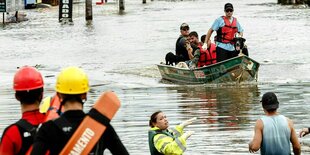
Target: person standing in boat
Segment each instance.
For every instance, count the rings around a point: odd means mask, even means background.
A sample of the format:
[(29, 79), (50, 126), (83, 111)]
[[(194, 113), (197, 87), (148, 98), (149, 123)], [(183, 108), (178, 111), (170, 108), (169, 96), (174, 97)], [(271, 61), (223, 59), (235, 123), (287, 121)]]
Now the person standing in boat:
[(195, 132), (193, 131), (188, 131), (184, 133), (183, 130), (186, 126), (190, 125), (195, 118), (193, 118), (184, 122), (172, 129), (168, 129), (169, 125), (168, 119), (167, 119), (165, 114), (161, 111), (157, 111), (152, 114), (149, 121), (149, 125), (151, 128), (148, 132), (149, 147), (151, 155), (164, 155), (168, 154), (181, 155), (185, 152), (186, 148), (186, 140)]
[[(83, 111), (83, 107), (84, 103), (87, 99), (87, 93), (90, 89), (87, 75), (85, 73), (83, 70), (77, 67), (69, 67), (62, 70), (58, 76), (57, 79), (55, 88), (61, 104), (64, 112), (59, 118), (43, 123), (39, 129), (34, 142), (33, 149), (31, 153), (33, 155), (44, 155), (49, 151), (49, 155), (58, 155), (62, 150), (83, 120), (86, 115)], [(119, 138), (117, 134), (113, 128), (110, 123), (104, 125), (107, 127), (105, 131), (93, 149), (91, 153), (98, 154), (103, 154), (104, 150), (108, 148), (112, 154), (125, 155), (129, 154)]]
[(249, 150), (252, 154), (260, 149), (261, 155), (287, 155), (291, 154), (290, 143), (292, 143), (294, 155), (301, 155), (301, 147), (298, 140), (292, 121), (288, 118), (284, 116), (279, 114), (277, 111), (279, 104), (277, 97), (273, 92), (268, 92), (263, 95), (261, 102), (266, 116), (263, 116), (259, 119), (256, 122), (254, 130), (254, 135), (253, 139), (249, 144)]
[[(189, 34), (191, 46), (193, 48), (194, 54), (191, 59), (187, 64), (188, 64), (189, 68), (193, 69), (197, 67), (201, 67), (206, 66), (211, 64), (216, 63), (216, 57), (215, 44), (211, 43), (210, 39), (208, 43), (209, 44), (209, 48), (205, 50), (202, 47), (202, 42), (199, 42), (198, 35), (199, 34), (195, 31), (193, 31)], [(202, 37), (202, 39), (205, 39), (205, 37)]]
[(189, 29), (190, 29), (188, 24), (186, 23), (182, 23), (180, 27), (180, 33), (181, 33), (179, 37), (176, 42), (176, 49), (175, 47), (176, 56), (178, 60), (178, 62), (183, 61), (185, 61), (190, 60), (189, 53), (191, 53), (193, 52), (191, 48), (190, 49), (189, 39), (188, 41)]
[(15, 91), (15, 97), (20, 103), (22, 115), (22, 118), (18, 121), (11, 125), (5, 129), (2, 135), (0, 146), (0, 155), (10, 155), (25, 154), (33, 143), (34, 138), (37, 126), (44, 121), (45, 115), (39, 112), (39, 106), (41, 101), (43, 97), (43, 90), (44, 84), (42, 76), (40, 72), (33, 67), (28, 66), (24, 66), (19, 69), (15, 74), (13, 84), (13, 88)]
[(233, 5), (230, 3), (225, 3), (224, 8), (225, 16), (222, 16), (216, 19), (212, 26), (208, 31), (206, 35), (206, 40), (203, 46), (204, 49), (208, 49), (206, 48), (209, 47), (207, 43), (209, 41), (212, 34), (216, 30), (217, 34), (215, 38), (216, 46), (217, 62), (220, 62), (230, 58), (238, 56), (239, 53), (235, 51), (233, 39), (236, 33), (238, 33), (242, 38), (243, 34), (243, 29), (240, 24), (238, 20), (234, 17), (232, 16), (234, 11)]

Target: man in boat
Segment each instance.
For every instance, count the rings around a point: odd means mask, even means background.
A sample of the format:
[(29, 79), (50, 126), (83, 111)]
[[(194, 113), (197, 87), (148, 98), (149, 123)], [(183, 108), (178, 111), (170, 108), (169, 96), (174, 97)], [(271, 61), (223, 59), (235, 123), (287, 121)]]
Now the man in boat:
[(188, 61), (189, 68), (192, 68), (201, 67), (216, 63), (216, 53), (215, 48), (216, 48), (214, 43), (211, 43), (210, 39), (208, 42), (209, 46), (206, 50), (202, 48), (202, 43), (203, 41), (204, 43), (205, 36), (201, 38), (202, 40), (202, 42), (199, 42), (198, 35), (199, 34), (195, 31), (191, 31), (189, 35), (190, 39), (191, 47), (193, 49), (194, 53), (193, 55), (190, 55), (191, 59), (192, 60)]
[(261, 155), (278, 155), (291, 154), (290, 143), (292, 143), (294, 155), (301, 155), (301, 147), (298, 140), (293, 124), (292, 120), (284, 116), (279, 114), (277, 111), (279, 104), (277, 97), (273, 92), (268, 92), (263, 95), (261, 102), (266, 116), (263, 116), (259, 119), (256, 122), (254, 130), (254, 135), (253, 139), (249, 144), (249, 150), (252, 154), (260, 149)]
[(21, 108), (22, 116), (20, 120), (12, 124), (5, 129), (2, 135), (0, 146), (0, 155), (10, 155), (25, 154), (33, 143), (34, 138), (36, 129), (38, 125), (44, 121), (45, 115), (39, 112), (39, 106), (43, 96), (43, 88), (44, 84), (43, 79), (41, 73), (37, 71), (34, 67), (24, 66), (19, 69), (15, 74), (13, 84), (13, 88), (15, 91), (15, 97), (20, 103)]
[(189, 45), (188, 37), (189, 33), (189, 29), (190, 29), (188, 24), (186, 23), (182, 23), (180, 27), (180, 33), (181, 33), (179, 37), (176, 42), (176, 49), (175, 47), (176, 55), (177, 57), (179, 62), (181, 61), (185, 61), (190, 60), (189, 53), (191, 53), (193, 52)]
[[(64, 110), (64, 112), (59, 118), (43, 123), (38, 132), (33, 146), (32, 155), (45, 154), (49, 151), (50, 155), (58, 155), (62, 150), (83, 120), (86, 115), (83, 111), (83, 107), (84, 103), (87, 99), (87, 93), (90, 89), (87, 75), (85, 73), (83, 70), (77, 67), (69, 67), (62, 70), (60, 74), (58, 75), (55, 88), (58, 96), (61, 102), (61, 105)], [(91, 152), (95, 154), (103, 154), (104, 150), (108, 148), (112, 154), (116, 154), (127, 155), (129, 154), (119, 138), (117, 134), (111, 125), (107, 122), (105, 131)]]
[(232, 4), (227, 2), (224, 6), (224, 8), (225, 16), (222, 16), (216, 19), (211, 28), (207, 32), (205, 44), (203, 46), (204, 50), (208, 47), (207, 42), (209, 41), (212, 34), (215, 30), (217, 33), (216, 37), (215, 35), (216, 48), (217, 58), (217, 62), (223, 61), (227, 59), (229, 59), (233, 57), (238, 56), (239, 53), (235, 51), (233, 39), (235, 35), (235, 33), (239, 33), (239, 34), (242, 38), (243, 34), (243, 29), (236, 18), (232, 16), (233, 14), (234, 9)]

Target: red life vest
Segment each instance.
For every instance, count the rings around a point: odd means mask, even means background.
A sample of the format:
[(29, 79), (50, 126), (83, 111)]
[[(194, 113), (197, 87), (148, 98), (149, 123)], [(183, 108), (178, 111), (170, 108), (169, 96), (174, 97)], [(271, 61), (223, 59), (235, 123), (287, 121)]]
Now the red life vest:
[(217, 35), (215, 40), (219, 42), (226, 43), (231, 43), (233, 44), (233, 41), (232, 43), (235, 34), (236, 33), (238, 32), (237, 23), (237, 19), (233, 17), (232, 16), (233, 20), (231, 24), (229, 20), (229, 19), (224, 16), (222, 16), (222, 17), (224, 21), (225, 25), (217, 30)]
[(198, 46), (200, 50), (200, 56), (198, 62), (197, 67), (202, 67), (208, 65), (217, 63), (216, 62), (216, 45), (213, 43), (211, 43), (210, 47), (206, 50), (203, 49), (201, 45), (198, 45)]

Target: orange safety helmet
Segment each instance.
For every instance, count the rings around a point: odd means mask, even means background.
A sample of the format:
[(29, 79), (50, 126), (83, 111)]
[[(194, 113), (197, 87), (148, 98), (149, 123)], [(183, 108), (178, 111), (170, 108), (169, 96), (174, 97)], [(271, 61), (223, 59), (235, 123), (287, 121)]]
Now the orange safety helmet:
[(26, 91), (42, 88), (44, 85), (43, 79), (41, 74), (38, 70), (33, 67), (29, 66), (23, 66), (17, 71), (14, 77), (13, 85), (13, 89), (16, 91)]

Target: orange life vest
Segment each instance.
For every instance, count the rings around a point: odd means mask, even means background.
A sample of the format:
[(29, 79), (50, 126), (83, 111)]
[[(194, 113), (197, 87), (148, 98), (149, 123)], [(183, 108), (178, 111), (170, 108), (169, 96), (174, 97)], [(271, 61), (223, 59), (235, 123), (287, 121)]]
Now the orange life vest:
[(216, 62), (216, 45), (213, 43), (211, 43), (210, 47), (206, 50), (203, 49), (201, 45), (198, 45), (198, 46), (200, 50), (200, 56), (198, 62), (197, 67), (202, 67), (208, 65), (217, 63)]
[(222, 17), (224, 21), (225, 25), (217, 30), (217, 35), (215, 40), (219, 42), (226, 43), (232, 43), (233, 45), (233, 40), (235, 33), (239, 32), (238, 31), (237, 24), (237, 19), (233, 17), (232, 16), (233, 20), (231, 24), (229, 20), (229, 19), (224, 16), (222, 16)]

